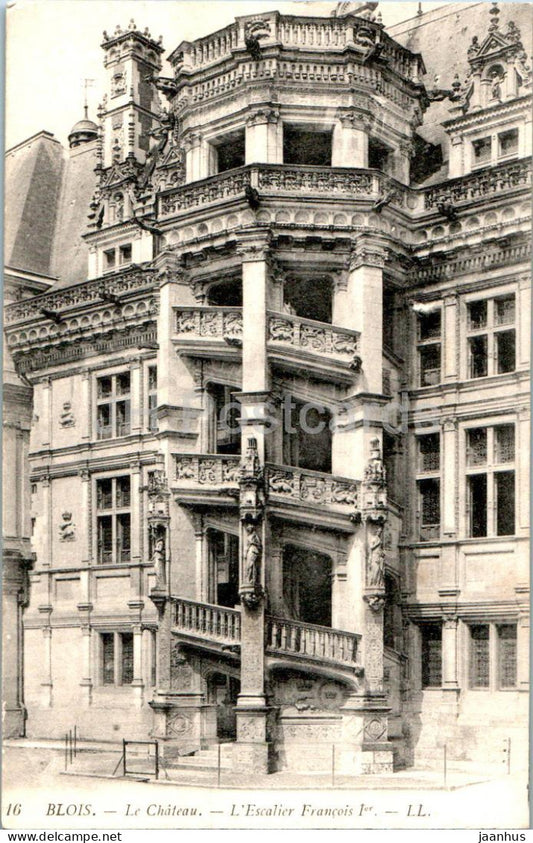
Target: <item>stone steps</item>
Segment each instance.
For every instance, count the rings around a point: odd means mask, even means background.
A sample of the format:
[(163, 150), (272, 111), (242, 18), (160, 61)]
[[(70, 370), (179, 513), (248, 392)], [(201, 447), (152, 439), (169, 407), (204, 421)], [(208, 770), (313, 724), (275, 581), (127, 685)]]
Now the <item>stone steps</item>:
[(172, 761), (172, 766), (181, 768), (186, 767), (197, 769), (214, 770), (218, 769), (219, 745), (220, 747), (220, 768), (228, 770), (232, 768), (232, 757), (233, 747), (232, 743), (213, 744), (206, 748), (199, 750), (193, 754), (177, 758)]

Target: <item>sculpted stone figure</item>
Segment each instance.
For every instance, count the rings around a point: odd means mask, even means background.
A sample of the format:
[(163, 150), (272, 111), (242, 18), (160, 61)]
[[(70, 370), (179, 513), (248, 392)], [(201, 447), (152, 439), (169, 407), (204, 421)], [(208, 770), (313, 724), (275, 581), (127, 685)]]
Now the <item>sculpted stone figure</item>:
[(160, 536), (155, 542), (154, 548), (151, 561), (153, 563), (156, 576), (156, 588), (162, 588), (166, 585), (165, 568), (165, 542), (164, 538)]
[(245, 581), (247, 585), (255, 586), (259, 581), (260, 570), (262, 550), (262, 544), (255, 526), (249, 523), (245, 527), (246, 535), (245, 566)]
[(383, 525), (377, 525), (369, 541), (368, 546), (367, 577), (368, 585), (374, 587), (380, 588), (384, 586), (384, 563), (383, 540)]

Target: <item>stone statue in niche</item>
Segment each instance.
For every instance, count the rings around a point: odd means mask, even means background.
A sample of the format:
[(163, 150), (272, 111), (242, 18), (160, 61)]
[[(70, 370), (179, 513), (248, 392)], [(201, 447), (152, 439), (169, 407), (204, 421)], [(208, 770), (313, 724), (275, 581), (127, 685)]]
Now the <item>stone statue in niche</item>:
[(161, 589), (166, 587), (166, 582), (165, 537), (159, 533), (155, 537), (155, 541), (151, 561), (153, 564), (156, 577), (156, 588)]
[(67, 511), (62, 513), (62, 522), (59, 528), (59, 537), (61, 542), (71, 541), (75, 541), (75, 526), (72, 519), (72, 513)]
[(376, 524), (370, 528), (371, 532), (368, 544), (367, 575), (367, 585), (374, 588), (382, 588), (384, 585), (384, 564), (383, 537), (383, 524)]
[(491, 99), (501, 101), (502, 97), (502, 89), (501, 85), (502, 81), (502, 77), (500, 72), (498, 69), (494, 69), (491, 74)]
[(262, 544), (255, 526), (252, 522), (245, 525), (246, 541), (245, 560), (245, 584), (249, 586), (256, 586), (259, 582), (260, 576), (262, 549)]
[(69, 401), (64, 402), (59, 422), (62, 428), (67, 428), (75, 426), (75, 420), (73, 412), (71, 402)]

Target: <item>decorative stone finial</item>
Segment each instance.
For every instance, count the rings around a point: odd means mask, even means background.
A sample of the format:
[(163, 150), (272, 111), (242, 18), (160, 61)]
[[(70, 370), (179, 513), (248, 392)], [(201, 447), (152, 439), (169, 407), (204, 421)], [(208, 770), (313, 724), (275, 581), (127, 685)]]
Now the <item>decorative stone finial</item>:
[(489, 13), (491, 16), (491, 22), (489, 26), (489, 31), (494, 31), (498, 29), (499, 25), (499, 19), (500, 11), (498, 5), (497, 0), (494, 1), (490, 10)]

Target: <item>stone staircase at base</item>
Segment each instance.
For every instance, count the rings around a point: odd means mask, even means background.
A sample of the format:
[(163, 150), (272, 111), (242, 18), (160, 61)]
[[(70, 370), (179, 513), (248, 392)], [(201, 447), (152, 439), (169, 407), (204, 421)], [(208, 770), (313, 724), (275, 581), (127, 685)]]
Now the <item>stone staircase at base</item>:
[(220, 748), (220, 765), (221, 769), (229, 770), (232, 766), (232, 759), (233, 745), (230, 741), (226, 743), (212, 744), (189, 755), (180, 756), (172, 761), (172, 767), (183, 768), (189, 768), (197, 770), (216, 770), (218, 766), (219, 746)]

